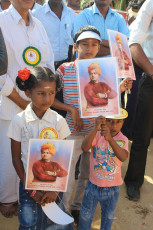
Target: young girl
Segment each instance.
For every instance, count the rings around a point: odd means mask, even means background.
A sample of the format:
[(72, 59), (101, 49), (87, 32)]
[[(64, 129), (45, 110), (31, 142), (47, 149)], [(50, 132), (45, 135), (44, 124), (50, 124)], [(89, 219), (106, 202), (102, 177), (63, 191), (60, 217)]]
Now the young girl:
[[(46, 216), (43, 212), (41, 206), (56, 200), (58, 193), (49, 191), (30, 191), (24, 189), (25, 181), (25, 172), (27, 164), (27, 160), (28, 148), (29, 139), (34, 138), (43, 138), (48, 131), (52, 129), (52, 139), (65, 139), (70, 133), (68, 126), (64, 118), (53, 111), (50, 108), (54, 100), (55, 95), (58, 90), (60, 86), (59, 79), (57, 75), (53, 74), (51, 70), (45, 67), (34, 67), (33, 69), (29, 70), (25, 68), (25, 69), (19, 71), (16, 80), (17, 85), (20, 90), (24, 91), (27, 96), (31, 99), (31, 102), (24, 111), (16, 115), (11, 123), (8, 133), (9, 138), (11, 138), (11, 143), (13, 164), (18, 175), (20, 179), (19, 192), (19, 200), (18, 217), (20, 224), (19, 230), (27, 229), (32, 230), (37, 230), (58, 229), (58, 225), (53, 224)], [(64, 226), (59, 225), (59, 229), (65, 229)]]
[(89, 180), (87, 184), (81, 208), (79, 222), (79, 230), (90, 230), (92, 221), (98, 202), (100, 202), (101, 208), (102, 209), (101, 216), (101, 230), (111, 230), (112, 223), (114, 219), (114, 214), (118, 199), (119, 195), (119, 187), (122, 183), (121, 172), (121, 168), (122, 162), (128, 158), (128, 140), (120, 131), (124, 123), (124, 119), (128, 116), (127, 112), (123, 109), (121, 109), (121, 116), (114, 116), (107, 119), (101, 116), (97, 118), (96, 117), (95, 126), (91, 132), (87, 135), (82, 144), (82, 148), (86, 153), (91, 147), (90, 162), (90, 173)]

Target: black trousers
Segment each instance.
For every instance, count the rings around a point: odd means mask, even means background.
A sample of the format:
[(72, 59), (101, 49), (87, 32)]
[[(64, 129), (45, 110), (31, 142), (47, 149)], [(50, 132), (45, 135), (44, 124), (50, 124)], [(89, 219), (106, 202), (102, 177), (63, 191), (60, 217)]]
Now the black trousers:
[(152, 134), (153, 126), (153, 81), (150, 77), (145, 74), (144, 73), (140, 81), (138, 95), (138, 103), (136, 116), (136, 120), (134, 130), (133, 143), (131, 147), (130, 158), (128, 167), (127, 172), (125, 178), (125, 183), (128, 185), (134, 185), (139, 187), (143, 184), (146, 164), (147, 155), (148, 147), (150, 143), (150, 139)]
[(135, 72), (136, 78), (137, 79), (133, 81), (132, 89), (131, 90), (131, 94), (128, 94), (127, 97), (127, 102), (126, 109), (128, 113), (128, 117), (125, 120), (124, 124), (122, 128), (122, 132), (128, 139), (133, 140), (133, 134), (136, 117), (136, 114), (138, 98), (138, 88), (140, 80), (142, 76), (143, 70), (138, 67), (139, 66), (134, 65)]

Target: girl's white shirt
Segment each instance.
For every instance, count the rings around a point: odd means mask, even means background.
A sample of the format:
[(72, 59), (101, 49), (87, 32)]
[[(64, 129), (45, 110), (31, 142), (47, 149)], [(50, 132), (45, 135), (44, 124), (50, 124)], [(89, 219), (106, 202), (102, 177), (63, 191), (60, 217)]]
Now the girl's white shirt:
[(51, 128), (57, 131), (58, 139), (62, 140), (69, 136), (71, 133), (66, 121), (63, 117), (56, 112), (50, 109), (47, 110), (41, 120), (38, 118), (34, 112), (29, 104), (26, 109), (22, 112), (16, 115), (12, 121), (11, 122), (8, 132), (7, 136), (12, 139), (21, 143), (22, 161), (23, 163), (25, 171), (27, 166), (28, 147), (29, 143), (29, 139), (36, 139), (40, 137), (40, 134), (43, 129), (47, 128)]

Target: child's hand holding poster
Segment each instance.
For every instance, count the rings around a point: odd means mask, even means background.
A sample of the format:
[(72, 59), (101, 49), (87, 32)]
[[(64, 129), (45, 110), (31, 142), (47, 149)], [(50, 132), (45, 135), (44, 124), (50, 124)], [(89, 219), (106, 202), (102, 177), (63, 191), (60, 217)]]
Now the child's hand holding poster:
[(73, 141), (65, 140), (61, 140), (39, 139), (31, 139), (29, 143), (28, 160), (26, 176), (26, 183), (25, 188), (28, 189), (34, 190), (57, 191), (61, 191), (65, 192), (67, 187), (68, 178), (70, 166), (72, 152), (73, 150)]
[(132, 61), (131, 55), (128, 44), (127, 37), (127, 36), (123, 34), (116, 31), (108, 30), (109, 43), (110, 45), (111, 53), (112, 57), (116, 57), (118, 61), (118, 77), (121, 78), (130, 78), (134, 80), (136, 79)]
[(81, 117), (85, 118), (86, 117), (95, 117), (101, 115), (105, 116), (119, 114), (120, 110), (119, 109), (119, 97), (117, 77), (117, 65), (116, 58), (95, 58), (97, 59), (93, 59), (79, 60), (77, 62), (77, 67), (78, 77), (80, 104), (81, 113)]

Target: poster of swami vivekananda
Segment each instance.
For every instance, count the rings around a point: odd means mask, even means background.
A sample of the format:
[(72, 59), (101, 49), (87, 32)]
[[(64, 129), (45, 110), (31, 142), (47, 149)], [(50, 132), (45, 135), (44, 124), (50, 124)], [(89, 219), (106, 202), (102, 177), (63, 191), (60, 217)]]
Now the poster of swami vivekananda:
[(61, 191), (65, 192), (67, 188), (67, 185), (70, 167), (71, 159), (73, 148), (74, 141), (72, 140), (60, 140), (40, 139), (30, 139), (29, 144), (28, 158), (26, 176), (26, 183), (25, 188), (27, 189), (36, 190)]
[(100, 115), (106, 116), (111, 115), (120, 114), (119, 105), (119, 98), (120, 98), (118, 85), (117, 72), (117, 63), (116, 58), (99, 58), (80, 60), (77, 61), (78, 84), (79, 86), (79, 96), (81, 113), (81, 117), (85, 118), (90, 117), (96, 117)]

